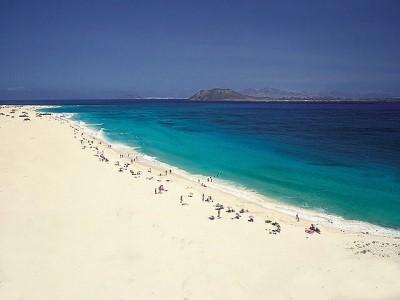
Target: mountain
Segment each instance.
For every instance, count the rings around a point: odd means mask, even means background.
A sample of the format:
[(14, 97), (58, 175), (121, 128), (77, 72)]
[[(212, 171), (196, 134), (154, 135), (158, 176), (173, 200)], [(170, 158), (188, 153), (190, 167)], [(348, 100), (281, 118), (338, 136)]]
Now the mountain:
[(287, 91), (275, 88), (270, 88), (266, 87), (268, 88), (257, 89), (253, 88), (248, 88), (240, 91), (240, 93), (247, 95), (256, 97), (275, 98), (292, 98), (297, 97), (301, 98), (306, 97), (312, 96), (311, 95), (303, 93), (297, 92)]
[(242, 90), (240, 92), (230, 89), (216, 88), (212, 88), (214, 89), (201, 90), (189, 98), (191, 100), (209, 101), (210, 100), (227, 100), (262, 101), (285, 100), (331, 100), (335, 98), (329, 97), (312, 94), (285, 91), (283, 90), (272, 88), (254, 89), (250, 88)]
[(231, 100), (256, 101), (347, 101), (345, 100), (354, 101), (373, 101), (377, 100), (390, 101), (398, 101), (399, 97), (383, 93), (373, 92), (353, 93), (353, 94), (341, 92), (326, 92), (322, 93), (310, 92), (299, 92), (287, 91), (274, 88), (266, 88), (258, 89), (250, 88), (242, 90), (238, 92), (231, 89), (213, 88), (214, 89), (201, 90), (189, 98), (191, 100), (210, 101), (214, 100), (218, 101)]
[(300, 92), (290, 91), (273, 88), (266, 87), (261, 89), (249, 88), (238, 91), (243, 94), (258, 98), (278, 100), (346, 100), (352, 99), (357, 100), (390, 99), (395, 97), (396, 95), (392, 93), (387, 93), (380, 91), (352, 91), (354, 92), (339, 90), (328, 90), (317, 92), (304, 91)]
[(214, 89), (202, 90), (201, 90), (189, 98), (191, 100), (199, 100), (203, 101), (212, 100), (247, 100), (254, 99), (254, 97), (242, 94), (231, 89), (217, 88), (212, 88)]

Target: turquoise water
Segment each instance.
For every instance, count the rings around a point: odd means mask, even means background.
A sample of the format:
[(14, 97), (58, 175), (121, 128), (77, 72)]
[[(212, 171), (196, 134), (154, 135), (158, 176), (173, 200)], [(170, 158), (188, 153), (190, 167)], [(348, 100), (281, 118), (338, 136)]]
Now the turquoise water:
[(148, 155), (196, 174), (215, 175), (290, 204), (317, 209), (349, 219), (354, 219), (394, 228), (400, 228), (400, 104), (393, 103), (357, 104), (246, 103), (205, 103), (164, 100), (160, 101), (132, 101), (127, 104), (109, 102), (95, 105), (65, 105), (50, 109), (51, 112), (74, 113), (74, 118), (104, 131), (108, 139), (133, 146)]

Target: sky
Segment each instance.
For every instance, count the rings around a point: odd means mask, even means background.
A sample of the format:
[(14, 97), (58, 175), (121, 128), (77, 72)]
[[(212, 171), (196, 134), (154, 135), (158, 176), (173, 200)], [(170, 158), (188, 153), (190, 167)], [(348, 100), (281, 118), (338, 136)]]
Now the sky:
[(115, 97), (132, 95), (166, 97), (180, 97), (189, 96), (199, 89), (221, 87), (237, 89), (270, 87), (298, 91), (376, 92), (400, 95), (400, 1), (372, 0), (356, 0), (274, 1), (262, 0), (232, 1), (206, 0), (193, 1), (155, 0), (137, 1), (47, 0), (0, 0), (0, 98), (81, 97)]

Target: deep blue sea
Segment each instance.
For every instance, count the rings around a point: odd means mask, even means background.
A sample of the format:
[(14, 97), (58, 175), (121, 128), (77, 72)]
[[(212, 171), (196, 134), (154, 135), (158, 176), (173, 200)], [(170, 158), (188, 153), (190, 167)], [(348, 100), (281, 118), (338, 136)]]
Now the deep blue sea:
[(195, 174), (214, 175), (290, 204), (317, 209), (349, 219), (359, 220), (394, 228), (400, 228), (400, 103), (255, 103), (233, 102), (191, 102), (179, 100), (138, 100), (127, 103), (110, 101), (94, 105), (64, 105), (48, 110), (52, 112), (74, 113), (73, 119), (83, 121), (93, 127), (103, 130), (109, 140), (133, 146), (143, 153), (154, 157), (163, 162), (174, 165)]

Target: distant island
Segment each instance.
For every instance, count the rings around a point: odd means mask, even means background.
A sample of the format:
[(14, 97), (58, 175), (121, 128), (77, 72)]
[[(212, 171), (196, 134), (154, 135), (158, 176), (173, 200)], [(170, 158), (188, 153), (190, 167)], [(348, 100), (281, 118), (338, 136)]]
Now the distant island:
[(310, 101), (351, 100), (359, 101), (360, 100), (397, 100), (396, 98), (385, 95), (356, 95), (352, 96), (324, 95), (316, 93), (296, 92), (282, 90), (274, 88), (252, 89), (254, 88), (245, 89), (238, 92), (232, 89), (226, 88), (212, 88), (208, 89), (200, 90), (189, 98), (189, 100), (200, 101), (222, 101), (226, 100), (247, 101), (271, 101), (275, 100), (290, 101)]
[(189, 98), (191, 100), (201, 101), (205, 101), (218, 100), (216, 101), (227, 100), (264, 101), (269, 100), (339, 100), (343, 98), (328, 96), (310, 95), (301, 93), (282, 91), (284, 90), (266, 88), (258, 90), (256, 89), (248, 89), (238, 92), (232, 89), (224, 88), (213, 88), (211, 89), (201, 90)]
[(202, 90), (201, 90), (189, 98), (191, 100), (243, 100), (247, 100), (255, 98), (248, 95), (246, 95), (242, 94), (231, 89), (217, 88), (212, 88), (214, 89)]

